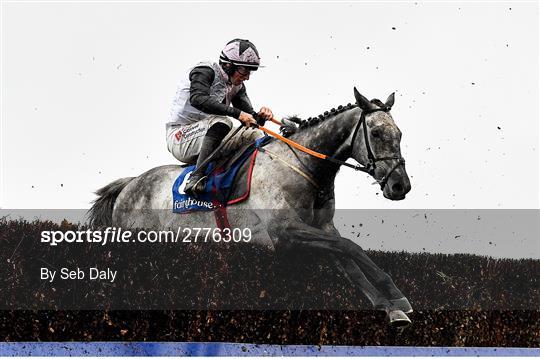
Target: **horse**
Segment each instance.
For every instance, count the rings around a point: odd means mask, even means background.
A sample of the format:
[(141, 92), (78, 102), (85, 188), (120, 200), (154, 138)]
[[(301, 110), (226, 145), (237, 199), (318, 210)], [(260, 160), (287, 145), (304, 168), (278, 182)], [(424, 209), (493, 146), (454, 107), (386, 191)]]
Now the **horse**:
[[(356, 103), (334, 108), (317, 117), (299, 121), (298, 131), (287, 138), (314, 151), (328, 155), (325, 160), (297, 150), (281, 141), (273, 140), (261, 149), (252, 168), (250, 197), (245, 201), (231, 206), (228, 218), (231, 228), (252, 228), (256, 243), (271, 248), (277, 255), (299, 249), (314, 250), (324, 253), (349, 282), (361, 290), (376, 310), (385, 311), (390, 324), (397, 327), (408, 326), (411, 322), (407, 315), (414, 310), (405, 296), (396, 286), (389, 275), (377, 266), (359, 245), (340, 235), (333, 222), (335, 209), (334, 180), (343, 164), (368, 173), (379, 183), (385, 198), (392, 200), (403, 200), (411, 187), (400, 148), (401, 134), (390, 113), (395, 98), (393, 92), (383, 104), (379, 99), (369, 100), (354, 88)], [(172, 212), (172, 185), (184, 167), (177, 165), (166, 165), (151, 169), (140, 176), (119, 179), (96, 191), (97, 197), (88, 213), (91, 225), (142, 228), (215, 227), (216, 221), (213, 212), (198, 212), (180, 215)], [(360, 167), (344, 162), (350, 158), (356, 160)]]

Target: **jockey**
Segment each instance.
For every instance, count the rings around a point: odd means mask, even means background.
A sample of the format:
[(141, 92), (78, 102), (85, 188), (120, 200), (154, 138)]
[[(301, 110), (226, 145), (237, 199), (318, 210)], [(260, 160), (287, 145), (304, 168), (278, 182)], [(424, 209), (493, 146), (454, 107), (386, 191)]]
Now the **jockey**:
[[(263, 135), (262, 131), (251, 126), (258, 123), (253, 116), (254, 112), (243, 82), (249, 80), (251, 72), (260, 68), (260, 58), (256, 48), (249, 40), (235, 39), (227, 43), (221, 54), (218, 63), (202, 62), (191, 68), (186, 77), (179, 83), (168, 121), (166, 138), (168, 149), (176, 159), (189, 164), (196, 163), (196, 168), (192, 173), (185, 188), (185, 193), (195, 196), (203, 192), (206, 185), (205, 167), (200, 167), (207, 157), (218, 147), (233, 127), (231, 117), (240, 120), (245, 127), (238, 135), (228, 141), (223, 147), (223, 152), (228, 153), (233, 152), (249, 141), (253, 141)], [(273, 115), (269, 108), (263, 106), (258, 113), (262, 121), (271, 119)]]

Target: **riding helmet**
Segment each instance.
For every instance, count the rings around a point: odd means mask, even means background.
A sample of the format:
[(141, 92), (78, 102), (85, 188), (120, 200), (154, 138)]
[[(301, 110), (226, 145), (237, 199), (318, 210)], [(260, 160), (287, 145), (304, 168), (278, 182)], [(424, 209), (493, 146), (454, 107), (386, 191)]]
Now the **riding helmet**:
[(237, 66), (244, 66), (247, 70), (256, 71), (260, 66), (260, 57), (255, 45), (248, 40), (240, 39), (234, 39), (227, 43), (220, 56), (220, 63), (231, 64)]

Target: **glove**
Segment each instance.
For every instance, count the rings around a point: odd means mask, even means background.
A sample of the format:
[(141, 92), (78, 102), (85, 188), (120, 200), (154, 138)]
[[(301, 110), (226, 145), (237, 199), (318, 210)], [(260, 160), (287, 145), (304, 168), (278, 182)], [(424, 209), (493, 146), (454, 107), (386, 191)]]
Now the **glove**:
[(266, 120), (260, 116), (255, 112), (253, 112), (252, 115), (257, 122), (258, 125), (260, 126), (264, 126), (266, 122)]

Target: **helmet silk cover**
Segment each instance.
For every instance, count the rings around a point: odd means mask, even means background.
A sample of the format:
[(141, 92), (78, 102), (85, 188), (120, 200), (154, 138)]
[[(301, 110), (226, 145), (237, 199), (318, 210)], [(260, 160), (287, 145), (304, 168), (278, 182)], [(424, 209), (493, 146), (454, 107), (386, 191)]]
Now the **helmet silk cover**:
[(221, 53), (220, 59), (222, 62), (229, 63), (239, 66), (245, 66), (250, 68), (257, 69), (260, 65), (260, 58), (258, 52), (256, 48), (249, 40), (236, 39), (229, 42), (225, 47)]

